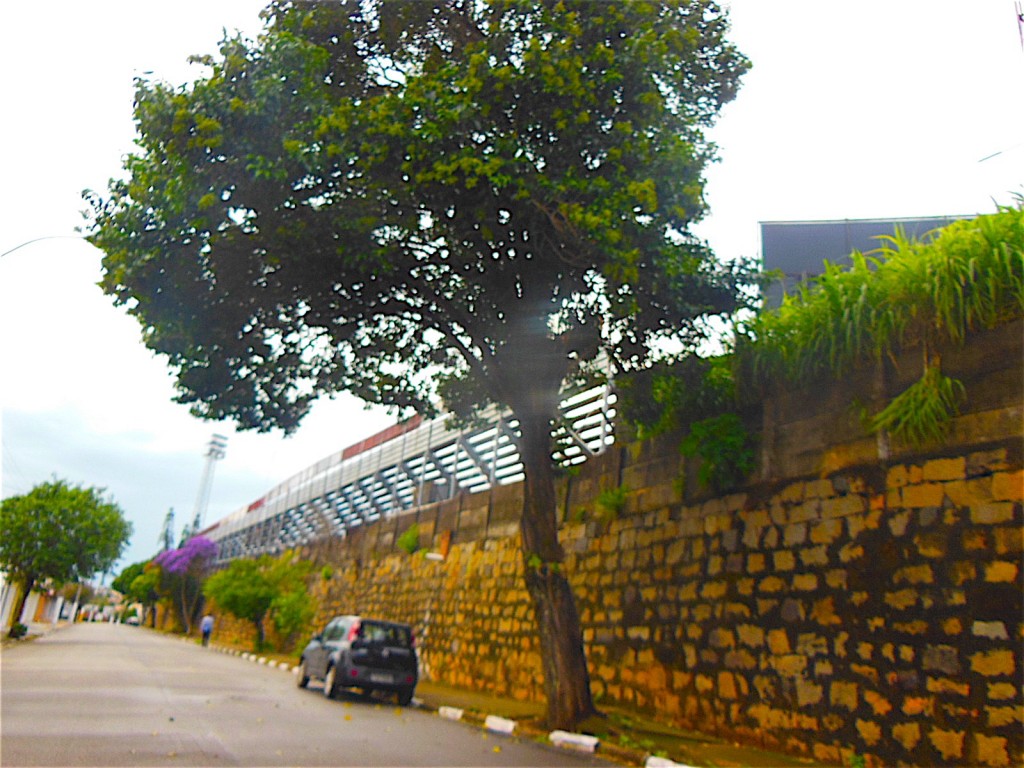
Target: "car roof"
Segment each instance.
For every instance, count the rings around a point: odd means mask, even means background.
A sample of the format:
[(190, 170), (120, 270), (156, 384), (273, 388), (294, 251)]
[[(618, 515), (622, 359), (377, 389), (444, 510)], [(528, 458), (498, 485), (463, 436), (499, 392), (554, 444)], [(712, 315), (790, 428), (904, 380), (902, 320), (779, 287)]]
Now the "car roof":
[(376, 618), (371, 616), (357, 615), (349, 615), (338, 615), (331, 621), (348, 620), (358, 620), (362, 623), (371, 623), (401, 627), (412, 627), (408, 623), (398, 622), (389, 620)]

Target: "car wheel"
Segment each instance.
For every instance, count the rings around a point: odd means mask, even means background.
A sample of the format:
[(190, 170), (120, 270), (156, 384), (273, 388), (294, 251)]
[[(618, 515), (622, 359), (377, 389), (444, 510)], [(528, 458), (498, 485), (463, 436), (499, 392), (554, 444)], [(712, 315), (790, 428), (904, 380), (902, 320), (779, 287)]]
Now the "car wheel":
[(297, 684), (301, 688), (306, 688), (310, 679), (307, 671), (306, 660), (302, 658), (299, 668)]
[(412, 701), (414, 693), (414, 689), (410, 688), (400, 690), (397, 694), (397, 699), (400, 706), (408, 706)]
[(336, 667), (333, 665), (328, 668), (324, 679), (323, 690), (324, 696), (330, 699), (334, 698), (336, 691), (335, 692), (336, 676)]

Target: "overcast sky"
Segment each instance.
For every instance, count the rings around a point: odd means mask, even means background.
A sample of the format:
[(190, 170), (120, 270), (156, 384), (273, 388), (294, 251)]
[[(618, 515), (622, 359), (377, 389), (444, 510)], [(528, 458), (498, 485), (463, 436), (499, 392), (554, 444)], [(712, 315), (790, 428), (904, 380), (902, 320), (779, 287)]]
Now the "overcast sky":
[[(13, 251), (0, 258), (0, 397), (2, 401), (2, 496), (17, 495), (54, 476), (107, 489), (133, 523), (136, 532), (122, 565), (153, 556), (167, 510), (174, 508), (178, 527), (193, 515), (207, 443), (215, 431), (229, 436), (226, 458), (216, 466), (207, 523), (246, 505), (292, 473), (393, 423), (393, 417), (347, 398), (318, 404), (296, 435), (238, 433), (229, 425), (200, 422), (175, 403), (168, 368), (141, 345), (137, 323), (112, 305), (96, 286), (101, 253), (73, 237), (81, 219), (83, 188), (104, 189), (132, 145), (133, 77), (146, 73), (179, 85), (202, 73), (185, 62), (190, 53), (213, 53), (225, 27), (256, 34), (262, 2), (246, 0), (109, 1), (52, 0), (6, 4), (0, 39), (0, 72), (3, 131), (0, 146), (0, 252)], [(818, 0), (733, 0), (733, 39), (755, 65), (713, 134), (722, 158), (708, 173), (711, 217), (699, 228), (722, 258), (759, 254), (759, 221), (894, 217), (985, 213), (1024, 189), (1024, 57), (1012, 0), (864, 0), (858, 3)]]

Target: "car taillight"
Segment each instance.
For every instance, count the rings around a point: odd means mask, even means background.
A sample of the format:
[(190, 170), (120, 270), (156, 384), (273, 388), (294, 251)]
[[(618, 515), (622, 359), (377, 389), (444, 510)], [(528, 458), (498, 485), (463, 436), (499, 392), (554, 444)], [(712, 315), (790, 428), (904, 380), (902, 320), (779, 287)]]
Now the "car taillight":
[(358, 637), (361, 626), (361, 621), (356, 620), (352, 625), (349, 631), (347, 639), (348, 642), (352, 642)]
[(410, 630), (410, 634), (409, 643), (410, 648), (414, 648), (415, 646), (415, 636), (414, 631)]

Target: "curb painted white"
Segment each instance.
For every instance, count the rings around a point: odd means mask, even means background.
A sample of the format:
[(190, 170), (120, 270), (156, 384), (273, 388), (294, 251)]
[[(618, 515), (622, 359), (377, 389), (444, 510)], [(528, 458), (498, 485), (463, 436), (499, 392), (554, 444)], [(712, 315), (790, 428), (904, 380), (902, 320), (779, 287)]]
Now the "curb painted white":
[(514, 731), (516, 726), (516, 721), (492, 715), (488, 715), (483, 726), (490, 731), (507, 735), (511, 735)]
[(549, 738), (556, 746), (565, 747), (576, 750), (586, 752), (594, 752), (599, 744), (599, 739), (594, 736), (574, 733), (557, 730), (549, 733)]
[(645, 768), (694, 768), (686, 764), (677, 763), (669, 759), (655, 756), (649, 756), (645, 763)]
[(447, 719), (458, 721), (462, 719), (464, 712), (462, 709), (448, 706), (442, 706), (438, 708), (438, 715)]

